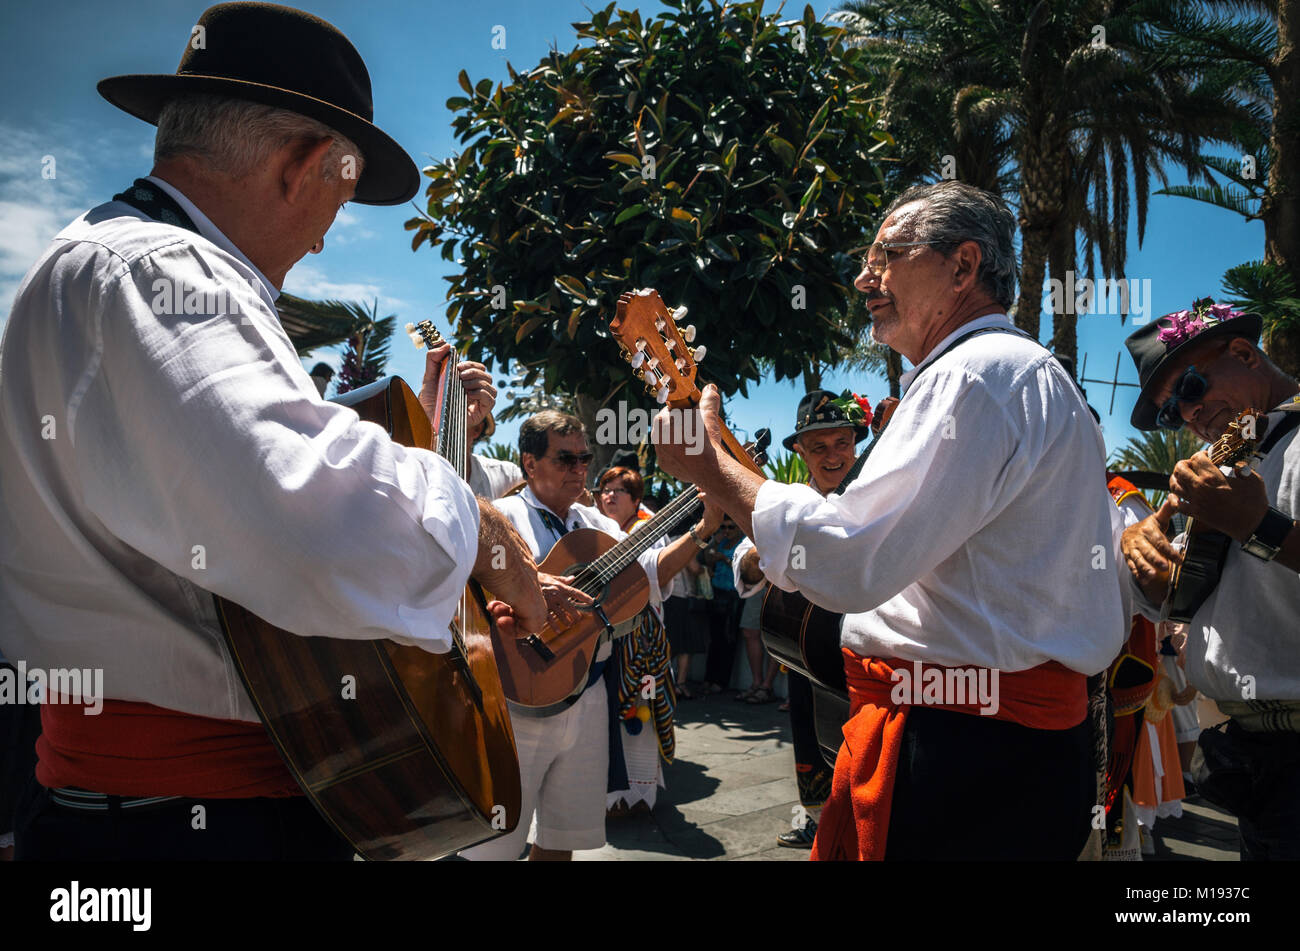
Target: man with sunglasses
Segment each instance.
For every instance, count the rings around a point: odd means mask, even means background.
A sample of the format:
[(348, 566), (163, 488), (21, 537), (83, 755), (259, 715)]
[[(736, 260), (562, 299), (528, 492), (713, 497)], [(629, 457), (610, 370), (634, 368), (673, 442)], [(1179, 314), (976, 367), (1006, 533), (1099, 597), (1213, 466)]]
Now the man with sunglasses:
[(1168, 315), (1132, 334), (1126, 342), (1139, 372), (1141, 391), (1130, 421), (1140, 430), (1189, 428), (1206, 443), (1218, 439), (1238, 416), (1250, 408), (1266, 414), (1255, 423), (1261, 457), (1250, 474), (1227, 476), (1203, 450), (1174, 466), (1169, 495), (1160, 510), (1124, 532), (1121, 549), (1140, 593), (1137, 606), (1153, 621), (1167, 617), (1168, 571), (1181, 557), (1166, 536), (1175, 511), (1231, 537), (1217, 585), (1195, 612), (1189, 626), (1185, 660), (1187, 680), (1231, 717), (1224, 730), (1204, 730), (1200, 741), (1208, 768), (1197, 777), (1200, 793), (1238, 815), (1242, 859), (1275, 860), (1300, 858), (1300, 604), (1300, 531), (1294, 530), (1294, 515), (1300, 511), (1300, 445), (1294, 435), (1300, 420), (1300, 384), (1278, 369), (1258, 348), (1262, 319), (1202, 300), (1192, 310)]
[[(514, 860), (523, 850), (535, 812), (537, 832), (528, 857), (535, 861), (571, 859), (573, 851), (603, 847), (611, 724), (603, 669), (612, 652), (611, 640), (603, 636), (586, 683), (575, 695), (552, 707), (534, 708), (509, 704), (520, 765), (522, 802), (520, 821), (513, 832), (460, 853), (463, 858), (478, 860)], [(539, 564), (563, 535), (574, 529), (593, 528), (619, 539), (627, 537), (616, 522), (591, 506), (577, 503), (585, 492), (586, 473), (593, 459), (582, 422), (570, 414), (547, 409), (527, 419), (520, 428), (519, 451), (526, 484), (521, 491), (493, 502), (515, 528)], [(721, 522), (723, 513), (706, 502), (702, 521), (673, 543), (652, 547), (638, 559), (648, 578), (651, 602), (662, 601), (661, 586), (667, 586)], [(563, 627), (577, 620), (580, 607), (591, 603), (591, 598), (569, 584), (574, 578), (538, 575), (551, 619)], [(632, 630), (635, 620), (615, 627), (616, 637)]]
[[(1005, 314), (1015, 294), (1014, 217), (1000, 198), (950, 180), (907, 190), (890, 206), (855, 285), (866, 295), (874, 339), (897, 350), (916, 367), (901, 378), (906, 391), (877, 447), (844, 493), (823, 498), (813, 487), (768, 481), (731, 460), (720, 443), (716, 389), (706, 387), (701, 406), (702, 451), (692, 454), (669, 413), (655, 418), (661, 467), (704, 488), (755, 542), (768, 581), (845, 616), (841, 631), (852, 710), (814, 845), (814, 859), (1075, 859), (1087, 838), (1095, 794), (1085, 680), (1116, 656), (1127, 628), (1114, 561), (1118, 525), (1105, 487), (1103, 440), (1074, 382), (1046, 349), (1017, 332)], [(996, 681), (997, 704), (973, 702), (966, 684)]]

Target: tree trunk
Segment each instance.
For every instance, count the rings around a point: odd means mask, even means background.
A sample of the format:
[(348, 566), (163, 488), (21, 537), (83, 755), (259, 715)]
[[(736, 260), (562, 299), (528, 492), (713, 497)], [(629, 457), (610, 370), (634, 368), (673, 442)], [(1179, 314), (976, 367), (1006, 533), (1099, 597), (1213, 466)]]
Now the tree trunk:
[(1019, 292), (1015, 307), (1014, 321), (1017, 327), (1032, 336), (1035, 340), (1039, 339), (1041, 320), (1041, 300), (1047, 267), (1047, 229), (1042, 226), (1028, 224), (1022, 215), (1021, 226), (1022, 247), (1020, 271), (1018, 276)]
[[(1267, 192), (1261, 213), (1265, 226), (1265, 261), (1283, 268), (1300, 289), (1300, 129), (1300, 61), (1300, 0), (1281, 0), (1278, 5), (1277, 24), (1277, 48), (1271, 75), (1273, 86), (1273, 117), (1270, 141), (1272, 161)], [(1265, 332), (1265, 348), (1272, 360), (1292, 378), (1300, 378), (1300, 332), (1270, 329)]]
[(608, 465), (614, 454), (622, 447), (616, 444), (599, 442), (596, 438), (597, 429), (596, 414), (600, 407), (598, 401), (590, 395), (579, 393), (574, 398), (575, 413), (582, 422), (587, 434), (587, 439), (594, 457), (587, 474), (587, 482), (590, 483), (594, 475), (601, 472)]
[[(1078, 316), (1075, 310), (1075, 299), (1066, 299), (1063, 293), (1059, 308), (1053, 310), (1053, 333), (1050, 349), (1060, 359), (1067, 360), (1072, 374), (1077, 377), (1077, 324)], [(1057, 234), (1053, 240), (1050, 255), (1051, 276), (1061, 282), (1063, 289), (1071, 284), (1066, 275), (1075, 268), (1074, 237), (1073, 229), (1069, 229), (1067, 234)]]

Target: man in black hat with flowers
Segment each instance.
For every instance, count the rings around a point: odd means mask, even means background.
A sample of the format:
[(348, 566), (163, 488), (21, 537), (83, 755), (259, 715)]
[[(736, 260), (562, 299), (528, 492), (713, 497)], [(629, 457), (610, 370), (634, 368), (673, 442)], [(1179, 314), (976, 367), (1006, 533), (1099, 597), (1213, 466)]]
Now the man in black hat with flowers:
[[(493, 606), (501, 623), (535, 631), (546, 612), (530, 554), (497, 512), (476, 498), (442, 458), (398, 445), (347, 407), (322, 401), (277, 318), (275, 299), (289, 269), (310, 251), (317, 251), (343, 202), (401, 205), (418, 190), (418, 170), (400, 146), (374, 125), (369, 76), (357, 51), (335, 27), (299, 10), (259, 3), (224, 3), (205, 11), (189, 38), (176, 74), (115, 76), (98, 85), (107, 101), (157, 126), (154, 171), (64, 229), (28, 274), (15, 300), (0, 354), (0, 487), (0, 648), (30, 667), (100, 669), (105, 694), (92, 705), (52, 696), (43, 705), (37, 770), (16, 824), (17, 858), (347, 859), (352, 851), (318, 816), (282, 764), (224, 645), (210, 593), (221, 595), (294, 634), (390, 639), (436, 652), (449, 649), (448, 626), (471, 573), (516, 607)], [(472, 428), (492, 407), (495, 391), (481, 365), (462, 365)], [(491, 567), (494, 544), (513, 556), (499, 572)]]
[(1200, 737), (1206, 768), (1197, 778), (1200, 793), (1238, 815), (1242, 859), (1300, 859), (1300, 579), (1300, 534), (1293, 518), (1300, 510), (1300, 447), (1294, 432), (1300, 421), (1300, 385), (1274, 365), (1258, 347), (1261, 319), (1203, 299), (1188, 310), (1168, 315), (1132, 334), (1126, 342), (1139, 372), (1141, 388), (1131, 423), (1141, 430), (1189, 428), (1207, 443), (1218, 439), (1241, 414), (1254, 409), (1259, 461), (1252, 472), (1225, 474), (1204, 450), (1176, 464), (1162, 509), (1125, 531), (1121, 549), (1142, 595), (1138, 606), (1154, 621), (1168, 616), (1169, 569), (1183, 557), (1166, 538), (1171, 516), (1178, 511), (1229, 537), (1217, 584), (1191, 613), (1185, 660), (1187, 679), (1231, 717), (1224, 729), (1207, 730)]

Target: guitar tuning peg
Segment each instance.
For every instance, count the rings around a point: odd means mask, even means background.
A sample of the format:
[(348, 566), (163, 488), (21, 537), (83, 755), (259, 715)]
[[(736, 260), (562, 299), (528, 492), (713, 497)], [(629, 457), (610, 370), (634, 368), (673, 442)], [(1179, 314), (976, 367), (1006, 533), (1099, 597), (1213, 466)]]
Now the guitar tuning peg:
[(421, 349), (425, 348), (426, 343), (423, 337), (417, 332), (411, 332), (409, 335), (412, 342), (417, 348)]
[(666, 403), (670, 390), (671, 389), (666, 384), (659, 388), (655, 395), (658, 403), (662, 405), (662, 404)]
[(638, 350), (630, 359), (631, 366), (634, 368), (640, 368), (647, 358), (643, 350)]
[(687, 325), (682, 331), (682, 335), (686, 342), (693, 342), (696, 336), (696, 329), (694, 325)]
[(687, 368), (686, 362), (685, 358), (678, 358), (675, 362), (675, 366), (682, 372), (686, 372)]
[(692, 357), (697, 364), (701, 362), (705, 358), (707, 351), (706, 346), (702, 345), (693, 349), (691, 352)]
[(661, 318), (656, 319), (655, 325), (657, 330), (662, 333), (666, 327), (666, 322)]
[(407, 333), (411, 334), (415, 332), (415, 324), (412, 322), (407, 322), (404, 328)]
[(671, 315), (674, 322), (678, 323), (685, 318), (688, 312), (688, 308), (685, 306), (680, 306), (673, 310)]

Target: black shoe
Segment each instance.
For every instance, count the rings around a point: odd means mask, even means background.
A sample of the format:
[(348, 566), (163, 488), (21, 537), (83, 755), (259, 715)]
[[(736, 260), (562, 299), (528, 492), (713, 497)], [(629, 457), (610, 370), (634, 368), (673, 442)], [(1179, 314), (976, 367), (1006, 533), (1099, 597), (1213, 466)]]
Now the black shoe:
[(816, 821), (809, 817), (801, 829), (793, 829), (782, 834), (777, 837), (778, 844), (785, 847), (809, 849), (812, 847), (817, 827)]

